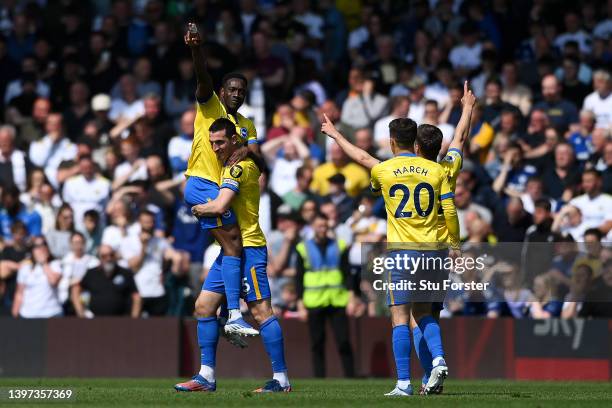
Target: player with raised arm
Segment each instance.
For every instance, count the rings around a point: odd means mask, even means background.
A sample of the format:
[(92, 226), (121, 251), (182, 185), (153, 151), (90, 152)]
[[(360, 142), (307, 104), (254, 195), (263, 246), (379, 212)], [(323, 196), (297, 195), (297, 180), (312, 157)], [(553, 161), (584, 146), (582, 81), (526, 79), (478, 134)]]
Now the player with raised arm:
[[(218, 160), (211, 147), (208, 137), (208, 129), (217, 118), (225, 118), (234, 123), (241, 145), (230, 159), (230, 165), (245, 158), (250, 151), (258, 154), (257, 137), (253, 122), (237, 112), (244, 101), (247, 88), (247, 79), (237, 72), (224, 75), (219, 95), (214, 92), (212, 79), (206, 68), (206, 62), (201, 45), (201, 40), (197, 27), (194, 23), (190, 23), (184, 38), (185, 43), (191, 50), (197, 80), (196, 97), (196, 116), (194, 126), (194, 137), (186, 173), (187, 181), (184, 194), (185, 201), (190, 207), (213, 200), (218, 196), (222, 164)], [(227, 307), (229, 311), (229, 317), (224, 327), (225, 333), (250, 336), (260, 334), (242, 318), (239, 305), (241, 281), (240, 276), (240, 263), (242, 248), (240, 232), (234, 212), (230, 209), (226, 212), (216, 217), (200, 217), (199, 221), (202, 229), (209, 229), (223, 249), (222, 272), (227, 298)], [(211, 329), (216, 322), (198, 320), (198, 338), (204, 337), (204, 332)], [(199, 297), (196, 303), (196, 314), (199, 315)]]
[[(351, 144), (338, 133), (327, 118), (321, 131), (333, 136), (349, 156), (360, 158), (371, 168), (372, 191), (382, 193), (387, 213), (387, 228), (388, 256), (393, 257), (397, 255), (411, 259), (427, 259), (437, 257), (437, 204), (441, 201), (453, 252), (459, 249), (459, 231), (457, 215), (446, 175), (441, 166), (434, 161), (441, 147), (442, 133), (433, 125), (420, 125), (418, 133), (415, 121), (403, 118), (393, 120), (390, 125), (390, 142), (394, 157), (384, 162), (379, 162)], [(387, 302), (391, 311), (393, 348), (398, 377), (396, 387), (387, 396), (407, 396), (413, 393), (410, 381), (410, 322), (413, 305), (410, 292), (405, 290), (399, 291), (387, 288)], [(439, 326), (434, 318), (423, 320), (426, 316), (418, 316), (424, 323), (423, 331), (429, 347), (439, 366), (446, 367)], [(389, 275), (389, 283), (393, 284), (412, 279), (410, 271), (395, 269)], [(423, 243), (431, 246), (423, 248)]]
[[(418, 313), (417, 318), (411, 317), (410, 324), (413, 334), (415, 348), (425, 372), (421, 389), (421, 393), (425, 394), (441, 392), (443, 382), (448, 373), (443, 358), (437, 360), (434, 375), (430, 376), (434, 359), (426, 341), (423, 341), (423, 334), (421, 328), (430, 326), (431, 316), (437, 322), (440, 310), (439, 303), (435, 304), (421, 302), (413, 306), (414, 311)], [(464, 95), (462, 99), (463, 111), (448, 151), (441, 164), (448, 178), (452, 193), (454, 191), (457, 176), (462, 164), (462, 154), (463, 146), (467, 137), (471, 113), (476, 100), (473, 93), (469, 90), (467, 80), (464, 84)], [(335, 140), (352, 159), (370, 169), (380, 162), (366, 152), (353, 145), (337, 131), (326, 117), (322, 130)], [(437, 242), (447, 242), (450, 238), (444, 215), (441, 206), (438, 212), (438, 225)], [(430, 159), (435, 162), (435, 156), (431, 155)], [(418, 132), (427, 128), (419, 127)]]
[[(285, 361), (283, 336), (280, 325), (272, 310), (271, 303), (271, 295), (266, 272), (267, 264), (267, 251), (265, 238), (259, 224), (259, 181), (260, 171), (252, 159), (248, 157), (233, 165), (227, 165), (228, 158), (240, 147), (241, 141), (235, 130), (233, 122), (225, 118), (219, 118), (213, 122), (209, 129), (212, 149), (220, 160), (226, 164), (222, 172), (220, 193), (214, 200), (192, 207), (192, 213), (198, 217), (218, 217), (231, 209), (237, 214), (243, 246), (241, 265), (241, 278), (243, 282), (243, 296), (253, 316), (259, 325), (261, 338), (272, 364), (273, 379), (254, 392), (291, 392)], [(189, 381), (174, 386), (179, 391), (216, 391), (215, 366), (218, 331), (210, 329), (204, 333), (200, 343), (203, 370)], [(216, 311), (223, 301), (226, 291), (222, 274), (223, 249), (210, 270), (203, 285), (201, 294), (198, 300), (200, 304), (199, 312), (203, 321), (216, 322)]]

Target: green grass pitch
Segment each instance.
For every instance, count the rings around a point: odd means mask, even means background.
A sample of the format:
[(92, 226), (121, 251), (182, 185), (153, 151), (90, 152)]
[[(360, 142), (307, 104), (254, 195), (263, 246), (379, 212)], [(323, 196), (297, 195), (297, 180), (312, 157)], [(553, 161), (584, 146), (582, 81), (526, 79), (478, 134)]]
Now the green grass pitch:
[[(177, 393), (171, 386), (180, 379), (14, 379), (0, 378), (0, 388), (3, 392), (0, 407), (10, 405), (18, 407), (33, 406), (89, 406), (118, 408), (133, 406), (192, 406), (253, 407), (300, 406), (327, 407), (346, 406), (355, 407), (408, 406), (471, 407), (558, 407), (612, 406), (612, 383), (556, 382), (480, 381), (462, 381), (450, 380), (445, 382), (445, 395), (423, 397), (418, 395), (408, 398), (386, 397), (382, 395), (393, 388), (394, 380), (369, 379), (355, 380), (304, 380), (294, 379), (292, 383), (294, 391), (288, 394), (263, 395), (251, 394), (251, 390), (263, 384), (264, 380), (249, 380), (219, 379), (217, 393)], [(6, 398), (6, 388), (46, 388), (72, 388), (75, 393), (75, 400), (68, 402), (9, 402)]]

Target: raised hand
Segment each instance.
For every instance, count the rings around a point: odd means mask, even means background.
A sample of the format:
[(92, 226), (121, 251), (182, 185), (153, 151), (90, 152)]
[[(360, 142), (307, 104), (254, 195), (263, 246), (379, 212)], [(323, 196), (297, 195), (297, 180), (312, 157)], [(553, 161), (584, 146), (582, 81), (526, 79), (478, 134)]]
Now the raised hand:
[(332, 139), (336, 139), (340, 133), (338, 131), (334, 125), (325, 113), (323, 114), (324, 118), (324, 122), (322, 123), (321, 130), (324, 134), (326, 134), (332, 138)]
[(475, 104), (476, 102), (476, 98), (472, 91), (470, 89), (469, 91), (468, 83), (467, 79), (464, 83), (464, 88), (463, 97), (461, 98), (461, 102), (464, 107), (472, 108)]
[(201, 45), (201, 38), (197, 28), (197, 25), (194, 23), (190, 23), (189, 22), (187, 31), (184, 36), (184, 41), (187, 46), (192, 47), (197, 47)]

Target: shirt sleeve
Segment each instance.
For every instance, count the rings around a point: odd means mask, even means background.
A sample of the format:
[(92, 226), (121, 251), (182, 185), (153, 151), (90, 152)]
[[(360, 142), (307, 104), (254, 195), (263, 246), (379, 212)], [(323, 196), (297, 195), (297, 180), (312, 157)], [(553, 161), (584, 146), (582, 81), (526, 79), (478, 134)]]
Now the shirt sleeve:
[(245, 172), (249, 170), (243, 161), (230, 167), (224, 167), (222, 174), (221, 180), (221, 184), (220, 188), (228, 188), (238, 194), (240, 190), (240, 185), (245, 176)]
[(379, 177), (379, 169), (378, 164), (371, 169), (371, 173), (370, 188), (372, 192), (376, 194), (380, 194), (381, 192), (381, 185)]
[(201, 113), (204, 118), (209, 118), (216, 119), (220, 117), (225, 115), (223, 107), (216, 93), (214, 91), (212, 95), (206, 102), (198, 101), (197, 106), (197, 110)]
[(252, 121), (250, 119), (247, 123), (247, 133), (248, 131), (247, 138), (247, 143), (250, 144), (258, 144), (257, 132), (255, 127)]
[(456, 209), (453, 198), (454, 198), (454, 193), (450, 190), (450, 186), (446, 177), (443, 174), (440, 199), (446, 224), (449, 234), (449, 238), (452, 248), (458, 248), (460, 243), (459, 236), (459, 223)]

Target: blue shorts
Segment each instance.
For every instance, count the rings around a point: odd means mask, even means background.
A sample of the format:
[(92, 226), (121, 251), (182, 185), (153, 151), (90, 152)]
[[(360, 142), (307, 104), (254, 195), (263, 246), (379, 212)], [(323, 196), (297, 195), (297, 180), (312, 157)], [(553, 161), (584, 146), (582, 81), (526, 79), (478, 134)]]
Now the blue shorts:
[[(219, 187), (215, 182), (198, 177), (190, 176), (187, 180), (184, 192), (184, 199), (186, 204), (190, 207), (200, 204), (203, 204), (213, 200), (219, 195)], [(232, 225), (237, 223), (237, 219), (233, 211), (230, 209), (220, 217), (205, 217), (199, 218), (199, 222), (202, 229), (213, 229), (225, 225)]]
[[(269, 299), (271, 294), (266, 271), (267, 263), (267, 246), (259, 247), (244, 247), (241, 262), (242, 284), (241, 296), (247, 303), (262, 299)], [(205, 290), (225, 294), (225, 288), (221, 270), (223, 254), (223, 249), (209, 271), (201, 290)]]
[(408, 265), (408, 268), (396, 268), (392, 269), (387, 272), (387, 283), (403, 286), (393, 288), (387, 287), (386, 294), (387, 305), (392, 306), (406, 304), (413, 302), (438, 302), (444, 300), (443, 291), (442, 279), (444, 275), (443, 271), (444, 255), (443, 251), (430, 250), (426, 251), (410, 250), (400, 250), (390, 252), (385, 256), (388, 258), (394, 258), (399, 255), (401, 259), (402, 265)]

